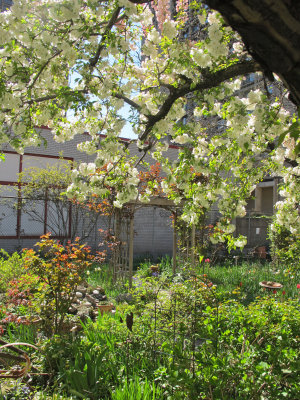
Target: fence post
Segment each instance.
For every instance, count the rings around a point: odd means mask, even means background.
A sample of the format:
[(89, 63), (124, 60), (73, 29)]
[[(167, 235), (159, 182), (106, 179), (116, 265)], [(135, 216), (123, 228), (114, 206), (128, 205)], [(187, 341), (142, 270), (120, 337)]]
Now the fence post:
[(129, 288), (133, 287), (132, 286), (133, 270), (133, 251), (134, 231), (134, 209), (132, 206), (130, 214), (130, 220), (129, 239)]
[(192, 225), (191, 240), (191, 263), (193, 270), (195, 267), (195, 224)]
[(177, 255), (177, 234), (176, 230), (177, 218), (177, 211), (173, 212), (174, 221), (173, 222), (173, 251), (172, 249), (173, 263), (172, 267), (173, 276), (174, 274), (175, 276), (177, 264), (176, 266), (177, 260), (176, 261)]

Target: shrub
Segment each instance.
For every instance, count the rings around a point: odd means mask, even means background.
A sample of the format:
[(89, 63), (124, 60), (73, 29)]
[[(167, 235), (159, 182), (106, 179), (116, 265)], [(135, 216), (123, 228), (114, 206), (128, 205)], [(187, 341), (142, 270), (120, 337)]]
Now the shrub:
[(36, 307), (36, 303), (34, 299), (36, 293), (43, 289), (38, 277), (32, 274), (27, 273), (11, 280), (8, 284), (8, 288), (5, 297), (5, 301), (0, 309), (0, 324), (3, 324), (9, 328), (9, 324), (22, 325), (27, 325), (36, 317), (40, 309)]
[(291, 269), (294, 271), (299, 270), (300, 250), (300, 237), (298, 233), (293, 234), (285, 228), (277, 224), (273, 224), (270, 230), (269, 235), (271, 242), (271, 246), (272, 256), (275, 261), (279, 264), (282, 269)]
[(16, 306), (30, 306), (35, 293), (38, 291), (39, 285), (39, 278), (35, 275), (28, 273), (16, 278), (12, 279), (9, 283), (9, 287), (7, 290), (7, 303)]
[(10, 255), (5, 251), (1, 248), (0, 259), (0, 292), (5, 292), (8, 287), (8, 284), (12, 279), (20, 277), (24, 272), (24, 255), (20, 253), (20, 255), (16, 252)]
[(44, 283), (44, 289), (39, 294), (36, 299), (40, 306), (41, 317), (45, 323), (44, 329), (48, 334), (62, 332), (64, 320), (69, 308), (75, 297), (76, 289), (79, 284), (83, 282), (85, 274), (95, 259), (90, 253), (90, 249), (83, 245), (79, 245), (79, 238), (73, 243), (68, 243), (65, 247), (57, 241), (50, 238), (50, 233), (41, 237), (41, 241), (36, 244), (38, 251), (36, 252), (32, 249), (26, 250), (24, 254), (27, 269), (38, 276), (40, 281)]

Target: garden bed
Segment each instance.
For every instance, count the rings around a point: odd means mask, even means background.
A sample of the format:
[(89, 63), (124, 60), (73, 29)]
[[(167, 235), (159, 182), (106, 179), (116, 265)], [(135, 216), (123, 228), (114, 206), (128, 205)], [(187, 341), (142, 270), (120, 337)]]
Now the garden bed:
[[(76, 301), (95, 303), (98, 310), (101, 303), (108, 309), (94, 316), (94, 321), (87, 316), (83, 319), (78, 315), (66, 314), (60, 331), (56, 335), (43, 323), (38, 326), (19, 324), (16, 320), (6, 324), (2, 337), (8, 342), (21, 342), (34, 344), (39, 349), (26, 348), (34, 369), (26, 373), (22, 382), (1, 386), (8, 396), (18, 393), (19, 398), (26, 393), (31, 399), (92, 399), (184, 399), (206, 398), (243, 399), (261, 397), (268, 399), (296, 398), (300, 388), (297, 379), (297, 360), (299, 356), (299, 344), (300, 313), (298, 300), (297, 273), (277, 270), (272, 265), (256, 263), (230, 264), (211, 266), (208, 261), (191, 270), (189, 266), (182, 267), (176, 275), (172, 275), (172, 263), (166, 259), (157, 264), (142, 263), (135, 276), (133, 291), (121, 284), (116, 285), (106, 267), (92, 266), (87, 277), (88, 285), (80, 285), (75, 288)], [(23, 292), (19, 304), (11, 305), (10, 312), (27, 314), (33, 311), (32, 302), (26, 303), (26, 297)], [(258, 283), (262, 281), (264, 286), (276, 281), (284, 285), (272, 290), (266, 290)], [(36, 284), (35, 279), (21, 279), (22, 284)], [(67, 329), (62, 329), (70, 317), (73, 322)], [(112, 303), (116, 304), (115, 313), (111, 313)], [(40, 320), (46, 317), (41, 313)]]

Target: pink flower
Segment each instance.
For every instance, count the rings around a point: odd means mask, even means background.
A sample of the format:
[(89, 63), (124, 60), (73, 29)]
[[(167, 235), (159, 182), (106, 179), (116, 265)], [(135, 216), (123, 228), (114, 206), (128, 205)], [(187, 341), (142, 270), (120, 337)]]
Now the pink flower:
[[(210, 263), (210, 259), (208, 258), (206, 258), (205, 261), (205, 263)], [(299, 287), (300, 287), (300, 286), (299, 285)]]
[(300, 289), (300, 284), (297, 284), (297, 289)]
[(282, 295), (285, 295), (287, 293), (284, 291), (282, 291)]

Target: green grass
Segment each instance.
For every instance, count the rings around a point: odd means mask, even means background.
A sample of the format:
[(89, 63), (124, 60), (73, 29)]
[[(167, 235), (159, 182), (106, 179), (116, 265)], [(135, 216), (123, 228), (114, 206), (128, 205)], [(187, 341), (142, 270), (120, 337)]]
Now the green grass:
[[(196, 274), (201, 279), (202, 275), (206, 274), (209, 280), (217, 287), (217, 292), (233, 292), (237, 287), (241, 288), (239, 298), (243, 304), (248, 304), (256, 299), (256, 297), (264, 295), (269, 292), (260, 287), (259, 282), (264, 281), (274, 281), (282, 284), (283, 288), (277, 292), (277, 296), (282, 296), (295, 299), (299, 296), (300, 292), (296, 285), (300, 282), (300, 272), (289, 273), (284, 266), (276, 267), (270, 262), (262, 262), (258, 261), (250, 262), (245, 262), (235, 265), (234, 260), (225, 260), (222, 264), (212, 265), (204, 262), (197, 266), (192, 272)], [(160, 268), (160, 273), (168, 276), (172, 276), (172, 259), (168, 257), (164, 257), (159, 264)], [(137, 273), (140, 277), (144, 277), (151, 276), (150, 267), (151, 263), (147, 261), (140, 264)], [(177, 267), (177, 273), (184, 275), (189, 276), (190, 268), (179, 264)], [(236, 298), (236, 293), (233, 293), (233, 298)]]
[(125, 381), (123, 385), (115, 390), (112, 394), (111, 400), (159, 400), (164, 398), (161, 389), (157, 387), (153, 384), (149, 383), (147, 379), (140, 381), (136, 375), (133, 380), (129, 382)]
[[(260, 287), (259, 282), (264, 281), (274, 281), (282, 284), (283, 288), (277, 292), (277, 296), (282, 296), (295, 299), (299, 296), (300, 292), (296, 285), (300, 282), (300, 272), (290, 274), (283, 266), (275, 267), (272, 263), (256, 261), (252, 262), (246, 262), (236, 265), (233, 260), (225, 260), (222, 264), (212, 265), (205, 263), (198, 265), (194, 271), (200, 278), (204, 274), (216, 285), (218, 292), (232, 292), (239, 286), (241, 293), (238, 297), (242, 303), (247, 304), (255, 300), (256, 297), (269, 293)], [(128, 292), (128, 287), (124, 281), (114, 282), (110, 268), (108, 264), (100, 266), (100, 270), (96, 267), (90, 273), (88, 281), (92, 285), (98, 285), (103, 287), (109, 299), (115, 299), (119, 293), (124, 293)], [(166, 256), (156, 263), (147, 260), (141, 261), (135, 273), (136, 276), (145, 277), (151, 276), (150, 266), (154, 264), (159, 266), (160, 274), (172, 277), (172, 259)], [(177, 267), (177, 273), (188, 276), (190, 268), (179, 264)], [(237, 294), (233, 293), (235, 299)]]
[[(207, 274), (208, 278), (216, 285), (218, 291), (232, 291), (238, 287), (241, 289), (242, 301), (243, 303), (247, 304), (254, 300), (255, 298), (264, 294), (265, 290), (259, 286), (259, 282), (264, 281), (273, 281), (281, 283), (284, 287), (278, 291), (277, 294), (286, 298), (297, 298), (299, 291), (297, 288), (297, 283), (299, 283), (300, 279), (299, 273), (292, 275), (286, 273), (282, 270), (277, 269), (270, 263), (265, 263), (263, 264), (259, 262), (249, 263), (244, 262), (240, 265), (226, 265), (204, 266), (204, 273)], [(199, 272), (203, 273), (203, 269), (199, 268)]]

